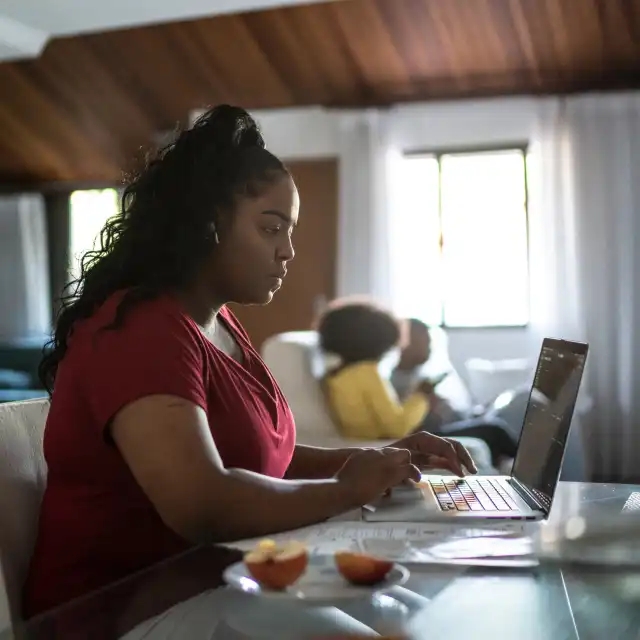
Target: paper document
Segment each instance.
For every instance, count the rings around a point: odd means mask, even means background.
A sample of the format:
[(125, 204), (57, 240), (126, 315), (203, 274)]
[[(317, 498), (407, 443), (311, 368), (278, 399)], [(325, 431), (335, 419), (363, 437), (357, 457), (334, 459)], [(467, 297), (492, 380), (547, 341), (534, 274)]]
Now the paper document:
[[(530, 528), (524, 523), (511, 523), (462, 529), (451, 525), (399, 523), (328, 522), (321, 524), (271, 536), (276, 541), (298, 540), (305, 543), (311, 553), (330, 554), (340, 550), (351, 550), (381, 556), (401, 563), (458, 564), (460, 560), (468, 564), (479, 564), (488, 558), (494, 566), (500, 558), (509, 558), (509, 565), (531, 555)], [(249, 550), (257, 544), (258, 539), (237, 542), (230, 545), (243, 550)]]

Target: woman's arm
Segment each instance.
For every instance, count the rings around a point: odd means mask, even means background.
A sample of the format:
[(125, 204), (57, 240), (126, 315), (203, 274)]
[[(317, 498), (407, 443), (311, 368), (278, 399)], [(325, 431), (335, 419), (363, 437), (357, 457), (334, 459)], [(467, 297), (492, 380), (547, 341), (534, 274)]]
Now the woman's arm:
[(341, 483), (332, 478), (306, 481), (278, 480), (245, 471), (225, 469), (210, 432), (205, 411), (193, 403), (174, 396), (147, 396), (129, 404), (116, 415), (111, 426), (112, 437), (138, 483), (154, 505), (166, 525), (186, 539), (196, 542), (210, 541), (219, 542), (255, 537), (316, 523), (354, 507), (353, 498)]
[(286, 477), (292, 479), (310, 479), (329, 478), (335, 475), (344, 464), (349, 457), (362, 449), (357, 447), (336, 449), (317, 447), (302, 445), (296, 445), (293, 457), (286, 474)]

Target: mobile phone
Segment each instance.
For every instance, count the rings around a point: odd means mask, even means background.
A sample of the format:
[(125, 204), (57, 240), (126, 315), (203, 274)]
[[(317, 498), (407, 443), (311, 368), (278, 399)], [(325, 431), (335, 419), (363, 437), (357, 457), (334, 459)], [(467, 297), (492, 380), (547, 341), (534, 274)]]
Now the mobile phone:
[(437, 386), (447, 378), (450, 373), (449, 371), (446, 371), (433, 378), (428, 378), (427, 381), (430, 384), (435, 388)]

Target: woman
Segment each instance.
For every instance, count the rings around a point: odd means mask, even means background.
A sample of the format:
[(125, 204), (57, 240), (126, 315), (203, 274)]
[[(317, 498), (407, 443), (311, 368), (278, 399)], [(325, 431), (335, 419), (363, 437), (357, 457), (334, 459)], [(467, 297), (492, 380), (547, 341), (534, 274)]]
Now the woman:
[(51, 352), (42, 360), (41, 375), (53, 395), (43, 441), (49, 479), (41, 508), (37, 540), (25, 590), (25, 614), (31, 615), (114, 581), (197, 543), (254, 537), (311, 524), (361, 505), (406, 479), (419, 477), (415, 464), (446, 462), (456, 473), (471, 462), (463, 448), (429, 435), (400, 441), (395, 450), (324, 450), (296, 445), (293, 418), (281, 391), (225, 303), (267, 304), (281, 285), (293, 256), (292, 235), (298, 220), (299, 201), (296, 186), (281, 161), (269, 153), (254, 121), (243, 109), (222, 105), (208, 112), (157, 156), (125, 190), (121, 215), (108, 223), (102, 233), (100, 249), (85, 256), (76, 296), (67, 301), (57, 321)]

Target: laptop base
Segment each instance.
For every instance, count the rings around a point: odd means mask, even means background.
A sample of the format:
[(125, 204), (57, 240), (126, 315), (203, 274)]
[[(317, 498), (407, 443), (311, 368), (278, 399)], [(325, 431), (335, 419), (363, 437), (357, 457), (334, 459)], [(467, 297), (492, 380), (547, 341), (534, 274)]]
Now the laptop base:
[(542, 509), (535, 509), (528, 505), (511, 486), (512, 479), (508, 476), (471, 476), (463, 479), (453, 476), (423, 475), (421, 482), (413, 486), (395, 488), (389, 496), (381, 498), (363, 508), (363, 520), (370, 522), (451, 522), (460, 518), (471, 519), (476, 523), (483, 521), (490, 523), (508, 520), (528, 521), (545, 519), (546, 515)]

